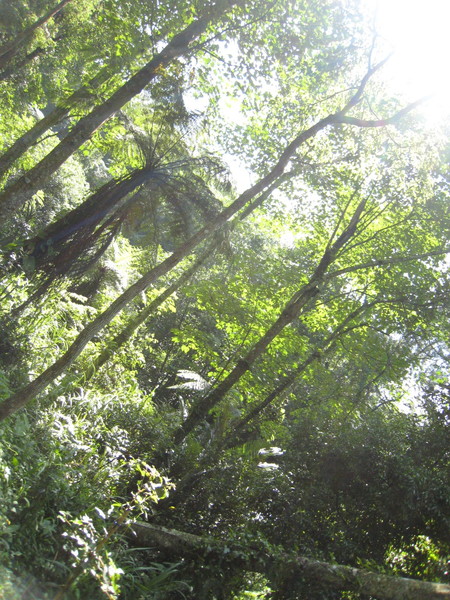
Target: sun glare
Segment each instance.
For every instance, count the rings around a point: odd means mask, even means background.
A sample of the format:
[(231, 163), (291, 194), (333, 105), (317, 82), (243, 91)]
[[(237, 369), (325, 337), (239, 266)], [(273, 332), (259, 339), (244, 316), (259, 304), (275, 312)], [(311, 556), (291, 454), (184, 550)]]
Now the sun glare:
[(385, 74), (393, 91), (405, 95), (411, 101), (429, 95), (433, 96), (420, 109), (427, 119), (437, 121), (450, 115), (450, 37), (448, 31), (450, 20), (450, 0), (369, 0), (370, 9), (375, 12), (375, 23), (377, 32), (392, 48), (394, 53), (385, 70)]

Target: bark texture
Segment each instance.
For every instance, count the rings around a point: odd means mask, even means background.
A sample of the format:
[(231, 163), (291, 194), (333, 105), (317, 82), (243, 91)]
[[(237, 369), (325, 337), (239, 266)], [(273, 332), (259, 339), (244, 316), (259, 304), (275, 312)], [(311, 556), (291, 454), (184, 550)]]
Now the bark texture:
[(66, 6), (66, 5), (73, 0), (61, 0), (54, 8), (49, 11), (29, 27), (15, 37), (16, 38), (0, 47), (0, 69), (5, 68), (8, 64), (17, 54), (24, 45), (30, 40), (34, 33), (34, 31), (46, 23)]
[(182, 557), (208, 553), (223, 560), (228, 560), (236, 567), (250, 571), (260, 572), (270, 577), (276, 575), (276, 570), (281, 570), (289, 575), (290, 579), (303, 579), (307, 581), (316, 582), (331, 590), (344, 590), (355, 591), (378, 600), (450, 600), (450, 585), (433, 583), (398, 577), (389, 576), (347, 566), (319, 561), (307, 557), (285, 554), (273, 555), (266, 550), (254, 548), (249, 549), (231, 542), (191, 534), (146, 523), (137, 522), (131, 526), (130, 539), (139, 547), (156, 546), (170, 554)]
[(309, 304), (311, 300), (320, 294), (320, 289), (324, 281), (325, 274), (339, 252), (356, 231), (357, 226), (367, 200), (363, 199), (359, 204), (349, 224), (342, 233), (330, 247), (326, 249), (317, 267), (308, 282), (292, 296), (277, 319), (242, 359), (238, 361), (236, 365), (220, 384), (205, 397), (195, 404), (190, 414), (174, 435), (174, 442), (180, 444), (190, 432), (201, 423), (208, 413), (224, 398), (226, 394), (245, 374), (265, 351), (273, 340), (282, 332), (284, 328), (293, 322)]

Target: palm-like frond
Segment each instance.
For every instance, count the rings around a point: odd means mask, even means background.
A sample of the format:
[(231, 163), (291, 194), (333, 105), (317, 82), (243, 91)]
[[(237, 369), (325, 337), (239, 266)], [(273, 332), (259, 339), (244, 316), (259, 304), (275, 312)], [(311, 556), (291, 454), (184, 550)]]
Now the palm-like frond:
[(189, 370), (180, 370), (176, 373), (178, 377), (186, 380), (184, 383), (178, 384), (170, 387), (169, 389), (173, 389), (195, 391), (203, 391), (209, 389), (212, 385), (199, 374), (193, 371)]
[[(186, 149), (172, 123), (158, 124), (153, 123), (150, 132), (134, 127), (128, 118), (124, 118), (125, 124), (139, 148), (144, 166), (134, 170), (123, 177), (106, 183), (77, 207), (55, 221), (37, 235), (23, 242), (23, 266), (33, 273), (40, 273), (37, 289), (26, 302), (40, 298), (54, 282), (68, 275), (78, 277), (95, 264), (103, 255), (121, 229), (133, 245), (146, 246), (153, 244), (160, 245), (167, 251), (171, 251), (199, 226), (216, 215), (223, 207), (211, 187), (219, 189), (225, 173), (224, 165), (212, 157), (193, 158), (187, 155)], [(167, 160), (171, 154), (173, 159)]]

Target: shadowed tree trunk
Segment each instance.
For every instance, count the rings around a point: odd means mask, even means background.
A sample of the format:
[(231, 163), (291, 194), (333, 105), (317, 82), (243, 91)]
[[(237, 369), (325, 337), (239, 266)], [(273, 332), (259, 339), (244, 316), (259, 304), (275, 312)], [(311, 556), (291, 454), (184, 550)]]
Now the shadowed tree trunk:
[(375, 303), (373, 303), (358, 308), (347, 316), (347, 317), (326, 339), (322, 344), (314, 349), (301, 363), (297, 368), (288, 375), (259, 403), (232, 427), (231, 431), (227, 433), (226, 437), (219, 441), (218, 446), (218, 450), (227, 448), (231, 448), (240, 443), (240, 437), (245, 436), (247, 426), (256, 418), (271, 404), (292, 386), (299, 377), (314, 361), (322, 358), (330, 352), (335, 346), (337, 340), (350, 331), (362, 325), (349, 326), (349, 323), (359, 316), (368, 311)]
[(46, 23), (54, 16), (62, 10), (62, 9), (73, 0), (60, 0), (62, 1), (58, 4), (39, 19), (33, 24), (15, 37), (11, 42), (7, 43), (0, 47), (0, 69), (4, 69), (8, 64), (17, 54), (20, 50), (32, 37), (36, 29), (37, 29)]
[(129, 539), (138, 547), (156, 547), (173, 557), (190, 557), (194, 559), (206, 555), (213, 564), (215, 560), (237, 570), (263, 573), (269, 580), (282, 581), (284, 577), (295, 583), (303, 580), (316, 584), (320, 583), (321, 590), (328, 593), (341, 590), (352, 591), (381, 600), (450, 600), (450, 586), (439, 583), (432, 583), (399, 577), (384, 575), (352, 567), (324, 562), (301, 556), (284, 552), (273, 552), (264, 547), (259, 548), (253, 543), (251, 548), (228, 540), (220, 540), (207, 536), (200, 536), (146, 523), (138, 522), (131, 525)]
[[(4, 71), (0, 72), (0, 81), (4, 81), (16, 73), (24, 66), (28, 63), (34, 60), (45, 52), (45, 48), (38, 47), (28, 54), (22, 59), (16, 62), (13, 67), (6, 68)], [(0, 177), (2, 174), (0, 171)]]
[[(38, 141), (41, 136), (69, 115), (70, 111), (80, 103), (86, 104), (86, 102), (91, 96), (93, 100), (93, 92), (110, 78), (114, 73), (114, 65), (112, 64), (106, 66), (86, 84), (74, 92), (57, 106), (47, 115), (36, 123), (10, 146), (0, 157), (0, 177), (3, 177), (17, 160)], [(0, 80), (10, 75), (9, 69), (0, 75)]]
[[(129, 322), (120, 333), (115, 336), (104, 350), (100, 353), (86, 372), (81, 377), (84, 382), (90, 380), (101, 367), (113, 356), (116, 351), (129, 341), (136, 331), (166, 300), (183, 286), (192, 276), (196, 274), (222, 243), (222, 239), (215, 239), (207, 248), (187, 270), (173, 283), (157, 297), (153, 300), (132, 319)], [(264, 200), (268, 197), (276, 186), (272, 185), (269, 189), (252, 203), (240, 214), (238, 219), (232, 225), (236, 225), (238, 221), (241, 221), (262, 204)]]
[(219, 18), (240, 0), (219, 0), (205, 15), (192, 22), (187, 28), (173, 37), (166, 47), (133, 76), (106, 101), (92, 110), (90, 114), (81, 119), (58, 145), (44, 158), (36, 165), (21, 177), (5, 189), (0, 196), (0, 213), (3, 219), (11, 218), (16, 211), (35, 193), (44, 185), (52, 174), (56, 172), (58, 168), (108, 120), (129, 101), (138, 94), (168, 65), (175, 59), (187, 53), (192, 49), (191, 43), (206, 31), (209, 25)]
[(300, 364), (297, 368), (284, 378), (262, 401), (257, 404), (244, 416), (214, 439), (208, 449), (203, 451), (199, 461), (200, 470), (183, 475), (183, 468), (179, 469), (176, 461), (171, 467), (171, 474), (178, 479), (175, 490), (170, 493), (170, 503), (176, 505), (188, 492), (192, 492), (194, 482), (205, 476), (212, 474), (219, 458), (224, 451), (246, 443), (249, 439), (253, 439), (254, 429), (248, 427), (268, 406), (281, 397), (306, 370), (315, 361), (322, 358), (334, 349), (336, 342), (349, 332), (366, 324), (349, 325), (354, 320), (371, 309), (376, 302), (359, 307), (350, 313), (332, 333), (326, 338), (322, 344), (316, 346)]

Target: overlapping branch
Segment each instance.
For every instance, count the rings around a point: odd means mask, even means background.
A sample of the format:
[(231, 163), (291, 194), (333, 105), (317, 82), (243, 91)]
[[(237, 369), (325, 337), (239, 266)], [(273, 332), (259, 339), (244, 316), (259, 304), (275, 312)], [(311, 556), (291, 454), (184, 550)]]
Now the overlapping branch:
[[(300, 146), (323, 130), (332, 125), (340, 124), (344, 115), (359, 102), (369, 80), (385, 61), (368, 70), (356, 93), (341, 110), (322, 119), (298, 135), (284, 150), (276, 163), (265, 176), (245, 191), (232, 203), (193, 235), (169, 257), (143, 275), (139, 280), (132, 285), (105, 310), (83, 329), (66, 352), (32, 382), (5, 400), (0, 406), (0, 420), (4, 419), (21, 408), (45, 389), (71, 366), (94, 336), (98, 335), (117, 315), (151, 284), (174, 268), (200, 244), (226, 224), (231, 218), (274, 183), (281, 180), (286, 168)], [(280, 331), (299, 314), (299, 310), (318, 294), (317, 284), (321, 282), (333, 256), (326, 252), (318, 266), (316, 272), (307, 287), (302, 288), (300, 295), (285, 308), (281, 317), (270, 329), (245, 359), (241, 360), (227, 383), (213, 392), (218, 396), (205, 403), (198, 415), (193, 415), (176, 435), (177, 440), (181, 441), (206, 413), (221, 399), (226, 391), (248, 370), (249, 366), (262, 352)], [(353, 233), (359, 216), (358, 212), (365, 207), (361, 205), (357, 210), (352, 221), (332, 246), (337, 252)], [(176, 41), (175, 48), (170, 47), (168, 51), (171, 57), (179, 51)], [(198, 29), (194, 28), (189, 34), (189, 41)], [(5, 196), (6, 191), (0, 198), (0, 205)], [(167, 59), (165, 54), (157, 60)], [(412, 109), (408, 107), (401, 113)], [(201, 27), (207, 27), (203, 21)], [(208, 21), (213, 17), (209, 14)], [(390, 118), (397, 118), (397, 114)]]

